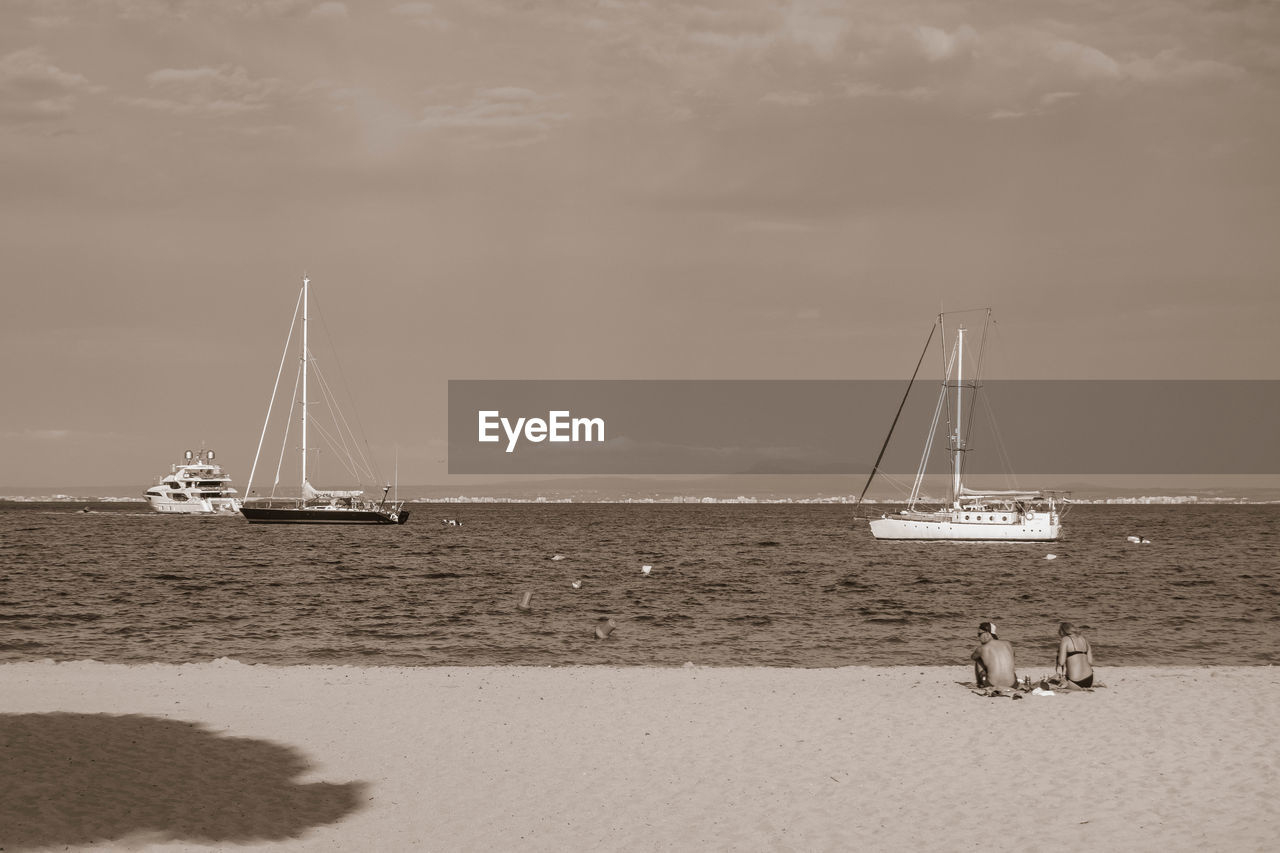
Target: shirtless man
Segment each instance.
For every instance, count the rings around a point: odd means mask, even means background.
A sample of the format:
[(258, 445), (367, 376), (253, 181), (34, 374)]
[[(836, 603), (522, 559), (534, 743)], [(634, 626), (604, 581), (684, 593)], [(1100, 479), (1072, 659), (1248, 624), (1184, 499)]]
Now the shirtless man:
[(975, 675), (978, 687), (1014, 688), (1018, 682), (1015, 670), (1014, 652), (1011, 643), (997, 638), (995, 624), (988, 622), (982, 622), (979, 627), (979, 635), (980, 645), (975, 648), (971, 656), (975, 664)]

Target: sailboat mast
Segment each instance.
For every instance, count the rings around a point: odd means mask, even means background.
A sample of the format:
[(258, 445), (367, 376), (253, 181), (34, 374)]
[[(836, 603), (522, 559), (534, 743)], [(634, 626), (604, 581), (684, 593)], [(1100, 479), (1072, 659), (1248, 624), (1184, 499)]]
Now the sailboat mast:
[(308, 345), (308, 301), (309, 279), (304, 275), (303, 285), (302, 314), (302, 406), (301, 433), (301, 466), (302, 478), (301, 493), (305, 501), (307, 478), (307, 421), (308, 415), (307, 408), (308, 392), (307, 387), (309, 354)]
[(961, 325), (957, 331), (956, 412), (955, 442), (954, 449), (955, 456), (953, 468), (953, 506), (958, 508), (960, 503), (961, 475), (961, 466), (963, 457), (962, 442), (962, 427), (963, 419), (962, 415), (963, 367), (963, 345), (965, 329)]

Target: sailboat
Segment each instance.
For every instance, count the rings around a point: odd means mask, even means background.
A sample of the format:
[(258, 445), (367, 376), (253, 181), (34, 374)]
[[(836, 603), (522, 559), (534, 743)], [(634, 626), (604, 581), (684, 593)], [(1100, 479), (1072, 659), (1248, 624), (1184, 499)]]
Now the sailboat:
[[(969, 448), (974, 402), (981, 385), (979, 379), (987, 326), (991, 320), (991, 308), (985, 309), (984, 331), (973, 377), (964, 377), (966, 328), (962, 325), (956, 329), (948, 356), (945, 347), (947, 313), (939, 314), (916, 368), (917, 375), (934, 334), (940, 331), (944, 344), (944, 374), (934, 416), (906, 508), (892, 515), (886, 513), (869, 521), (870, 531), (878, 540), (1047, 541), (1059, 539), (1068, 493), (1060, 491), (976, 490), (964, 486), (965, 460)], [(946, 432), (951, 470), (948, 499), (942, 506), (922, 506), (921, 493), (930, 452), (944, 412), (947, 413)], [(858, 501), (859, 506), (877, 472), (893, 431), (893, 425)], [(907, 399), (905, 394), (898, 415)], [(915, 380), (914, 374), (906, 394)]]
[[(271, 398), (246, 492), (250, 494), (287, 355), (295, 324), (301, 316), (301, 347), (298, 386), (301, 390), (300, 404), (301, 442), (301, 480), (298, 498), (275, 498), (275, 488), (279, 483), (279, 464), (270, 498), (245, 501), (239, 509), (250, 523), (298, 524), (405, 524), (410, 513), (403, 508), (403, 502), (389, 496), (393, 485), (386, 485), (380, 500), (366, 499), (363, 490), (319, 490), (313, 487), (309, 478), (308, 431), (309, 419), (308, 381), (313, 359), (308, 343), (309, 310), (309, 278), (304, 276), (288, 339)], [(358, 445), (339, 413), (333, 430), (340, 433), (337, 444), (347, 457), (345, 463), (350, 471), (369, 471), (369, 464), (351, 447)], [(321, 382), (322, 392), (328, 388)]]

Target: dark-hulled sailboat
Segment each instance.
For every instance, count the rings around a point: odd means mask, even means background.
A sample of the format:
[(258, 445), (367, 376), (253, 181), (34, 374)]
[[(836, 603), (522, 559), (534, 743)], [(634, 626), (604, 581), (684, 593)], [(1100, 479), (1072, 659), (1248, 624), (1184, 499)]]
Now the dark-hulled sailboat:
[[(295, 524), (405, 524), (409, 515), (402, 502), (389, 497), (393, 486), (387, 485), (380, 500), (367, 499), (362, 490), (323, 491), (314, 488), (309, 481), (308, 452), (308, 379), (312, 358), (308, 343), (308, 325), (309, 279), (305, 277), (294, 314), (294, 324), (301, 317), (301, 349), (299, 383), (301, 391), (301, 483), (298, 498), (277, 498), (274, 491), (279, 479), (279, 467), (270, 498), (246, 499), (239, 510), (250, 523)], [(252, 484), (285, 362), (283, 357), (280, 371), (277, 376), (246, 492), (250, 496)], [(352, 458), (350, 467), (370, 470), (367, 464)], [(346, 429), (344, 420), (337, 428)], [(290, 340), (294, 328), (291, 323)], [(356, 442), (343, 442), (349, 446)], [(289, 346), (287, 341), (285, 357)]]

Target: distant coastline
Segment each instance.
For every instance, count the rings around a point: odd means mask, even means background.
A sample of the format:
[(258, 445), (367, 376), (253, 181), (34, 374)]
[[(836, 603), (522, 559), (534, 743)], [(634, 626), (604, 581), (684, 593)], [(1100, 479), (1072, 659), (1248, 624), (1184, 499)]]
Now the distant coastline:
[[(743, 505), (827, 504), (852, 506), (858, 502), (856, 495), (722, 496), (691, 494), (650, 495), (638, 496), (630, 495), (566, 494), (552, 492), (521, 495), (466, 494), (408, 497), (404, 501), (413, 504), (508, 504), (585, 503)], [(1214, 495), (1144, 495), (1121, 496), (1072, 496), (1071, 502), (1078, 505), (1229, 506), (1255, 506), (1280, 504), (1280, 496)], [(0, 495), (0, 505), (65, 504), (106, 504), (147, 506), (143, 497), (106, 494), (103, 490), (77, 489), (75, 494), (59, 492), (31, 493)], [(902, 506), (905, 502), (900, 500), (866, 498), (863, 504), (881, 506)], [(939, 503), (936, 498), (927, 503)]]
[[(807, 475), (766, 475), (740, 474), (704, 476), (535, 476), (450, 476), (446, 482), (393, 486), (398, 498), (414, 503), (634, 503), (781, 504), (788, 503), (853, 505), (862, 491), (866, 475), (827, 474)], [(1280, 503), (1280, 475), (1059, 475), (1025, 471), (1015, 477), (981, 477), (971, 484), (973, 488), (996, 489), (1019, 488), (1018, 480), (1034, 481), (1039, 488), (1069, 492), (1072, 502), (1082, 504), (1159, 505), (1250, 505)], [(102, 484), (68, 483), (0, 484), (0, 501), (99, 502), (130, 506), (143, 502), (144, 484), (119, 482)], [(913, 475), (884, 475), (865, 496), (868, 504), (893, 505), (904, 502)], [(948, 491), (947, 477), (929, 474), (922, 492), (933, 503)], [(244, 488), (232, 470), (233, 486)], [(261, 497), (261, 489), (254, 489), (253, 497)]]

